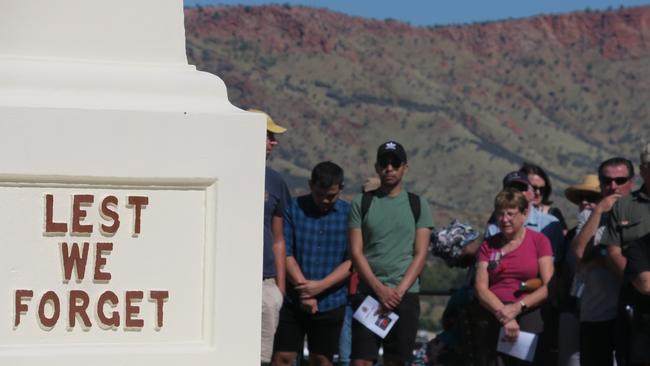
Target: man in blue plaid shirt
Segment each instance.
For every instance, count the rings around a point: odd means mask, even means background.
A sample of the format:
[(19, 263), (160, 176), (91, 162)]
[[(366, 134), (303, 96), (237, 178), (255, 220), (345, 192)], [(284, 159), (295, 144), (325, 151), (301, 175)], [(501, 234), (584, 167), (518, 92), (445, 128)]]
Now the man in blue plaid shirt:
[(338, 199), (343, 186), (343, 170), (337, 165), (328, 161), (317, 164), (314, 168), (309, 182), (311, 193), (294, 199), (285, 214), (284, 225), (284, 234), (286, 245), (286, 266), (289, 282), (286, 299), (280, 312), (280, 322), (275, 336), (273, 365), (292, 365), (302, 347), (305, 335), (307, 335), (310, 358), (310, 365), (333, 365), (333, 356), (338, 350), (338, 343), (347, 300), (347, 279), (350, 273), (351, 264), (347, 251), (347, 224), (350, 204)]

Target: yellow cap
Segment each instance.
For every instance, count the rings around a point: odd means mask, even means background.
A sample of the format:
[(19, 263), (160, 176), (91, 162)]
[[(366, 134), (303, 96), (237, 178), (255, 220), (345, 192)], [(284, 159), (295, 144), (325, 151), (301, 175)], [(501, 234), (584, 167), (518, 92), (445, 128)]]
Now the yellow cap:
[(275, 123), (270, 116), (266, 113), (262, 111), (254, 109), (248, 109), (249, 112), (258, 113), (264, 114), (266, 116), (267, 120), (267, 131), (277, 134), (281, 134), (287, 131), (287, 129)]

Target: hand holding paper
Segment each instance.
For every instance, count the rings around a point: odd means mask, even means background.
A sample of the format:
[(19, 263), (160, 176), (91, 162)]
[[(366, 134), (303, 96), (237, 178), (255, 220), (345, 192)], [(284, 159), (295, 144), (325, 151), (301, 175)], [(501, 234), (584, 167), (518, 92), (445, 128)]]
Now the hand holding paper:
[(518, 335), (514, 341), (509, 341), (505, 334), (504, 329), (502, 327), (499, 334), (499, 338), (497, 346), (497, 351), (529, 362), (533, 362), (538, 339), (537, 334), (522, 331), (518, 331)]
[(400, 317), (393, 312), (387, 312), (383, 309), (381, 304), (376, 300), (370, 296), (367, 296), (353, 315), (353, 318), (362, 323), (366, 327), (374, 333), (383, 338), (384, 338)]
[(511, 342), (515, 342), (517, 340), (519, 333), (519, 329), (520, 331), (519, 325), (516, 320), (512, 319), (505, 323), (503, 327), (504, 333), (504, 335), (507, 341)]

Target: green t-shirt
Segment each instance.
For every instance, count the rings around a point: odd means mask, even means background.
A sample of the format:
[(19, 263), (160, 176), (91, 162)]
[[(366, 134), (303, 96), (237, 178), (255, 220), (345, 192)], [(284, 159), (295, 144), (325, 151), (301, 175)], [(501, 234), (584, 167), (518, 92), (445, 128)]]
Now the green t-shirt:
[[(362, 228), (363, 234), (363, 252), (374, 274), (381, 282), (390, 287), (397, 287), (413, 258), (416, 228), (433, 228), (433, 222), (428, 203), (420, 196), (420, 215), (417, 225), (409, 203), (407, 192), (403, 190), (397, 197), (374, 197), (362, 224), (361, 211), (361, 205), (362, 195), (357, 195), (352, 202), (349, 221), (349, 228)], [(419, 277), (407, 292), (415, 293), (419, 292)], [(360, 292), (369, 292), (369, 288), (361, 281), (360, 286)]]

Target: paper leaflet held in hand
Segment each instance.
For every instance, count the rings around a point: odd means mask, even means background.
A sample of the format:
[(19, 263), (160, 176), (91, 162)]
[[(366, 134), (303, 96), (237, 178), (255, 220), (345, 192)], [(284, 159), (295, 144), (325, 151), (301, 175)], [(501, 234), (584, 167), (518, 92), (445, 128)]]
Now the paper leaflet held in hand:
[(367, 296), (358, 308), (353, 315), (353, 318), (357, 320), (374, 333), (384, 339), (399, 318), (399, 316), (393, 312), (382, 312), (382, 306), (375, 299), (370, 296)]
[(506, 340), (504, 328), (502, 327), (499, 334), (499, 338), (497, 346), (497, 351), (526, 361), (531, 362), (534, 360), (538, 337), (536, 334), (522, 331), (519, 332), (517, 339), (513, 342)]

